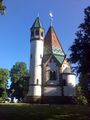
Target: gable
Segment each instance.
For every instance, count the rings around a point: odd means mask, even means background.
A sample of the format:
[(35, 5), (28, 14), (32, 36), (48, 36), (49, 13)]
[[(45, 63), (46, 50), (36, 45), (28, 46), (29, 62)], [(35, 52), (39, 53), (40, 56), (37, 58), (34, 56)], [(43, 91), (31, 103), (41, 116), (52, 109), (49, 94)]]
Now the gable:
[(61, 64), (62, 64), (65, 58), (65, 54), (61, 45), (55, 32), (53, 27), (50, 26), (50, 27), (47, 33), (46, 34), (44, 42), (44, 56), (48, 55), (50, 55), (48, 56), (53, 55), (57, 61)]
[(71, 72), (71, 68), (70, 63), (66, 60), (68, 59), (65, 59), (61, 67), (61, 71), (65, 73), (65, 72), (69, 72), (70, 73)]

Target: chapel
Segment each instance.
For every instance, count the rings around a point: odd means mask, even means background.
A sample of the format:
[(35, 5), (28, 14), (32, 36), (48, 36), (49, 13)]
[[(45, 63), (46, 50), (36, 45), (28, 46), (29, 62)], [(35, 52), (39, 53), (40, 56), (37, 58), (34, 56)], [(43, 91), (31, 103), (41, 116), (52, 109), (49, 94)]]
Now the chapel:
[(62, 103), (60, 104), (67, 103), (72, 103), (75, 96), (75, 75), (72, 71), (72, 69), (71, 65), (68, 60), (59, 39), (52, 24), (52, 22), (47, 32), (46, 31), (46, 35), (44, 35), (45, 32), (44, 27), (43, 27), (39, 17), (37, 17), (34, 22), (31, 28), (30, 33), (30, 47), (31, 45), (30, 54), (30, 75), (29, 84), (29, 88), (27, 96), (26, 101), (32, 103), (36, 103), (49, 104), (47, 103), (57, 104)]

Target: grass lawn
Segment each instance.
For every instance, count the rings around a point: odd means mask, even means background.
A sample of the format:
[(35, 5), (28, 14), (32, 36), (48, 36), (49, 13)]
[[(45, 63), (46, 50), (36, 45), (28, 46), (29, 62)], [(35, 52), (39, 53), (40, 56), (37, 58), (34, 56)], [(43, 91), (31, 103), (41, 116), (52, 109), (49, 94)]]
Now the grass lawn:
[(13, 103), (8, 104), (6, 103), (4, 104), (0, 104), (0, 120), (90, 120), (90, 106), (86, 106), (72, 105), (33, 105), (29, 104), (17, 103), (17, 104), (15, 103), (11, 104)]

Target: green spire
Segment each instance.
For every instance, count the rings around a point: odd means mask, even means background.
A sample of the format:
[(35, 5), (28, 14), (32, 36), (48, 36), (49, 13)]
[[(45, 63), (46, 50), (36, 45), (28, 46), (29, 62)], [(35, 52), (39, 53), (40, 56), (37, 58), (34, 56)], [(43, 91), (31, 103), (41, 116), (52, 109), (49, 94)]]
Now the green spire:
[(41, 23), (39, 17), (37, 17), (32, 27), (31, 28), (31, 29), (36, 28), (43, 28)]

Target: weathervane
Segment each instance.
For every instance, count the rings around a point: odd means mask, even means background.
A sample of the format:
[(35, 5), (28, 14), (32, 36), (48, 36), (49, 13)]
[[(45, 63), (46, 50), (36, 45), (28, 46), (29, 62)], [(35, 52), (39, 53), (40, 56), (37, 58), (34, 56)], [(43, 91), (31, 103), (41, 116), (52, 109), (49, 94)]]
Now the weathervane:
[(50, 11), (49, 15), (50, 17), (50, 24), (52, 27), (53, 21), (53, 15)]

